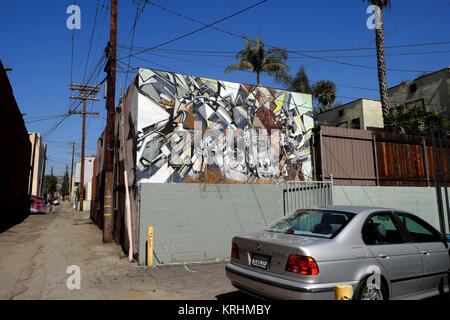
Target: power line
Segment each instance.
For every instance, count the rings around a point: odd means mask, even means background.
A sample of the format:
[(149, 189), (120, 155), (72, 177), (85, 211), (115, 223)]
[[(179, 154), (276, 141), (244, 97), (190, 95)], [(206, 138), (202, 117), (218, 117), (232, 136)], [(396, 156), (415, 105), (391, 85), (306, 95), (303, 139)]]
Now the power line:
[[(437, 51), (433, 51), (413, 52), (394, 53), (390, 53), (384, 55), (386, 56), (401, 56), (418, 55), (439, 54), (446, 53), (450, 53), (450, 50), (439, 50)], [(333, 58), (361, 58), (377, 57), (377, 55), (345, 55), (347, 56), (340, 55)], [(291, 59), (301, 59), (305, 57), (303, 57), (291, 57)], [(332, 58), (334, 57), (332, 56), (320, 56), (323, 58)]]
[[(398, 32), (399, 31), (411, 26), (443, 10), (449, 6), (450, 2), (447, 2), (445, 5), (430, 13), (411, 22), (396, 29), (395, 30), (384, 35), (384, 39)], [(361, 45), (360, 45), (354, 49), (353, 50), (357, 49), (362, 48), (374, 42), (370, 41)], [(318, 61), (307, 64), (307, 66), (310, 65), (321, 62), (322, 61)], [(333, 57), (334, 58), (342, 54), (339, 54)], [(352, 50), (350, 50), (348, 50), (343, 52), (343, 53), (347, 52)]]
[[(134, 41), (136, 28), (137, 24), (139, 18), (143, 12), (147, 3), (147, 1), (145, 1), (140, 11), (139, 8), (139, 3), (136, 8), (136, 14), (135, 18), (134, 23), (130, 31), (131, 33), (132, 31), (132, 36), (130, 50), (130, 55), (132, 54)], [(125, 82), (124, 84), (126, 88), (128, 81), (128, 71), (127, 71), (126, 76)], [(128, 59), (128, 67), (129, 67), (131, 60), (131, 55)]]
[[(378, 68), (374, 66), (370, 66), (339, 61), (331, 59), (308, 55), (303, 53), (296, 53), (296, 54), (309, 58), (322, 61), (329, 62), (337, 64), (345, 65), (353, 67), (363, 68), (368, 69), (377, 70)], [(403, 72), (414, 73), (430, 73), (433, 71), (425, 70), (414, 70), (395, 68), (386, 68), (387, 71)]]
[[(338, 61), (327, 58), (318, 57), (306, 54), (298, 51), (286, 50), (288, 53), (292, 53), (316, 60), (330, 62), (343, 65), (355, 67), (368, 69), (377, 70), (377, 67), (350, 63)], [(180, 13), (163, 7), (159, 5), (149, 1), (150, 4), (157, 7), (176, 15), (188, 20), (204, 25), (204, 27), (197, 30), (202, 30), (206, 28), (210, 28), (212, 26), (205, 23), (192, 18), (186, 16)], [(387, 68), (388, 71), (417, 73), (432, 72), (425, 70), (412, 70), (396, 68)], [(423, 17), (419, 19), (397, 29), (387, 35), (388, 36), (400, 30), (401, 29), (414, 24), (424, 19)], [(232, 32), (228, 31), (215, 27), (211, 29), (214, 29), (226, 33), (232, 36), (241, 38), (243, 37)], [(424, 17), (429, 17), (430, 15), (434, 14), (450, 5), (450, 1), (448, 4), (444, 6), (430, 14), (429, 14)], [(152, 48), (148, 48), (135, 54), (138, 54), (152, 50), (158, 48), (158, 46)], [(265, 43), (268, 47), (275, 47), (275, 46)], [(371, 43), (371, 42), (359, 46), (359, 48)]]
[(54, 119), (59, 118), (65, 115), (66, 114), (61, 114), (63, 115), (57, 115), (44, 117), (33, 119), (27, 119), (26, 118), (25, 123), (33, 123), (37, 122), (46, 121)]
[[(213, 51), (209, 52), (201, 51), (193, 51), (189, 52), (184, 50), (180, 50), (172, 49), (173, 50), (165, 49), (157, 49), (153, 51), (167, 54), (176, 55), (199, 56), (210, 57), (231, 58), (235, 58), (238, 52), (227, 52), (227, 55), (223, 54), (218, 54)], [(387, 56), (398, 56), (419, 55), (449, 53), (450, 50), (439, 50), (435, 51), (431, 51), (411, 52), (393, 53), (385, 54)], [(376, 55), (354, 55), (338, 56), (335, 58), (359, 58), (376, 57)], [(299, 57), (291, 57), (288, 59), (301, 59), (306, 57)], [(120, 48), (125, 49), (131, 49), (127, 46), (119, 46)], [(333, 56), (320, 56), (323, 58), (333, 58)]]
[[(73, 108), (70, 106), (66, 114), (51, 128), (46, 131), (43, 135), (43, 136), (47, 136), (51, 134), (52, 133), (63, 124), (68, 119), (70, 115), (70, 111), (74, 111), (82, 104), (81, 100), (77, 106)], [(105, 57), (103, 54), (102, 56), (91, 74), (87, 82), (88, 84), (92, 79), (93, 77), (99, 74), (102, 70), (103, 65)], [(102, 84), (104, 80), (97, 84), (97, 86)]]
[(83, 79), (82, 83), (84, 83), (88, 65), (89, 63), (90, 56), (92, 45), (92, 43), (95, 31), (97, 18), (100, 2), (100, 0), (97, 0), (97, 4), (95, 14), (93, 25), (91, 33), (89, 47), (87, 55), (86, 63), (84, 72)]
[[(56, 122), (56, 124), (45, 132), (42, 136), (47, 136), (54, 132), (58, 128), (63, 125), (70, 115), (70, 111), (74, 111), (78, 109), (78, 107), (82, 104), (81, 100), (76, 107), (69, 98), (70, 104), (69, 102), (69, 107), (66, 114), (63, 115), (60, 120)], [(100, 59), (90, 75), (87, 83), (89, 83), (97, 74), (97, 78), (102, 69), (105, 58), (103, 54)], [(93, 40), (92, 40), (95, 32), (95, 28), (98, 12), (99, 4), (99, 0), (98, 0), (97, 4), (96, 15), (94, 19), (94, 24), (90, 39), (90, 44), (88, 52), (88, 56), (86, 64), (85, 72), (83, 76), (83, 80), (85, 78), (88, 62), (90, 55), (91, 47)], [(73, 77), (72, 73), (73, 67), (73, 32), (72, 35), (72, 52), (71, 75), (71, 83), (73, 83)], [(105, 14), (103, 22), (102, 31), (103, 31), (104, 24), (106, 15), (107, 8), (106, 6)], [(101, 7), (104, 8), (104, 3)], [(98, 84), (99, 86), (103, 81)]]
[[(376, 47), (367, 47), (365, 48), (361, 48), (339, 49), (332, 49), (310, 50), (295, 50), (295, 52), (310, 53), (316, 53), (333, 52), (337, 52), (342, 51), (346, 52), (353, 51), (359, 51), (376, 50)], [(407, 44), (399, 45), (385, 46), (385, 49), (395, 49), (399, 48), (416, 47), (426, 46), (439, 45), (450, 44), (450, 41), (445, 41), (441, 42), (435, 42), (421, 43)]]
[(127, 58), (131, 56), (135, 56), (142, 53), (149, 51), (174, 42), (182, 39), (196, 33), (205, 29), (213, 26), (219, 23), (229, 19), (242, 13), (262, 4), (268, 1), (269, 0), (263, 0), (255, 4), (245, 8), (233, 14), (218, 20), (201, 28), (195, 30), (182, 35), (172, 39), (159, 44), (155, 46), (141, 51), (130, 55), (130, 56), (123, 57), (118, 59), (118, 60)]

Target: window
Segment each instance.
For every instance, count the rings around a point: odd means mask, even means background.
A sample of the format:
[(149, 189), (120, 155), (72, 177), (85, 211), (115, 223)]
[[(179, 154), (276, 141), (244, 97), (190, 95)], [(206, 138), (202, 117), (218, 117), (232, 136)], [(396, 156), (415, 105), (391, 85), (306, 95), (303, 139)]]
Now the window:
[(382, 213), (373, 215), (365, 224), (362, 230), (362, 237), (365, 244), (370, 245), (392, 244), (399, 243), (403, 243), (404, 241), (403, 237), (400, 230), (397, 226), (392, 219), (389, 214)]
[(411, 235), (414, 242), (437, 242), (441, 241), (441, 240), (436, 230), (423, 221), (422, 221), (415, 217), (405, 214), (400, 214), (397, 215), (403, 223), (405, 227)]
[(417, 85), (416, 83), (409, 86), (410, 93), (415, 93), (417, 90)]
[(300, 210), (277, 221), (265, 229), (267, 231), (281, 233), (326, 238), (332, 238), (336, 236), (354, 216), (352, 213), (316, 210)]
[(351, 122), (351, 128), (354, 129), (359, 129), (361, 128), (360, 123), (360, 118), (355, 118), (357, 119), (353, 119)]
[(342, 109), (338, 111), (339, 118), (340, 116), (341, 118), (344, 114), (344, 110)]

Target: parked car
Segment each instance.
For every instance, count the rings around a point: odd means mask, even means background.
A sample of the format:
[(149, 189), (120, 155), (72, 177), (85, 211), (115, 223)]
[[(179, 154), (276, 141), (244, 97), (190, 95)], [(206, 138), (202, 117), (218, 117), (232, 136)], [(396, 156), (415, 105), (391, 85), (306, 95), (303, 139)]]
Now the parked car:
[(226, 266), (226, 274), (236, 288), (259, 297), (273, 299), (334, 299), (334, 286), (341, 283), (353, 285), (353, 299), (368, 300), (397, 299), (421, 299), (445, 293), (449, 290), (450, 265), (449, 236), (445, 236), (430, 225), (413, 214), (393, 209), (365, 207), (336, 207), (303, 209), (281, 218), (259, 232), (234, 237), (232, 241), (231, 260)]

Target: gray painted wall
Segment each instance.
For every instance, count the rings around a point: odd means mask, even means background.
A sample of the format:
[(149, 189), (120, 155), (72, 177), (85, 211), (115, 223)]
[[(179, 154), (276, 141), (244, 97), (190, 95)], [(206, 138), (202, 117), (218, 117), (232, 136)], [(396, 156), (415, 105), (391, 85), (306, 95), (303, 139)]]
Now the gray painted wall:
[[(259, 230), (283, 214), (283, 185), (257, 185), (233, 184), (227, 185), (203, 184), (156, 184), (142, 183), (140, 196), (139, 263), (145, 265), (146, 259), (147, 226), (154, 226), (154, 264), (206, 260), (229, 257), (231, 248), (231, 239), (235, 235)], [(333, 188), (333, 200), (335, 205), (363, 205), (396, 208), (415, 213), (434, 226), (439, 228), (436, 201), (436, 192), (434, 188), (405, 187), (365, 187), (339, 186)]]
[(154, 263), (167, 263), (187, 261), (206, 260), (220, 258), (228, 258), (231, 251), (231, 239), (235, 235), (259, 230), (277, 218), (283, 215), (282, 186), (276, 185), (214, 184), (157, 184), (141, 183), (140, 218), (139, 263), (144, 264), (146, 260), (146, 239), (148, 226), (154, 226)]
[[(407, 211), (417, 215), (432, 225), (439, 230), (440, 229), (436, 197), (436, 189), (433, 187), (370, 187), (348, 186), (333, 186), (333, 201), (334, 205), (351, 205), (376, 206), (392, 208)], [(443, 200), (445, 198), (444, 189), (442, 189)], [(444, 209), (445, 207), (445, 199), (444, 201)], [(449, 224), (446, 221), (446, 226)]]

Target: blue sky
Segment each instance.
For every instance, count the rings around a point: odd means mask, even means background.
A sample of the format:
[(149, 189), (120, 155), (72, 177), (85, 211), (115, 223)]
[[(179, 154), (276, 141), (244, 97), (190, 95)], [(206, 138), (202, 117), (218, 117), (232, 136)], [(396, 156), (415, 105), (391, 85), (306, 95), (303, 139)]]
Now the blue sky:
[[(1, 0), (0, 5), (0, 58), (5, 66), (14, 69), (8, 73), (21, 112), (26, 113), (24, 119), (30, 121), (34, 118), (64, 114), (69, 108), (72, 31), (66, 28), (67, 8), (74, 0), (13, 1)], [(367, 47), (374, 47), (374, 31), (366, 28), (367, 6), (360, 1), (290, 1), (270, 0), (250, 10), (216, 25), (217, 27), (253, 38), (260, 32), (263, 42), (291, 50), (319, 50), (355, 48), (372, 41)], [(386, 46), (450, 41), (450, 6), (428, 17), (421, 18), (444, 6), (449, 1), (439, 0), (428, 1), (411, 0), (394, 2), (391, 10), (385, 12)], [(312, 81), (328, 79), (338, 84), (338, 99), (344, 103), (360, 97), (379, 99), (376, 70), (326, 62), (291, 54), (288, 62), (293, 75), (301, 64), (307, 65), (307, 73)], [(106, 7), (108, 0), (76, 0), (81, 9), (81, 29), (74, 32), (74, 59), (73, 82), (82, 83), (97, 4), (99, 3), (96, 24), (86, 78), (92, 73), (101, 56), (109, 36), (109, 12)], [(223, 73), (224, 67), (236, 61), (232, 55), (206, 56), (170, 54), (166, 52), (153, 51), (166, 57), (144, 54), (138, 56), (147, 62), (133, 58), (129, 65), (133, 67), (149, 67), (238, 82), (256, 83), (256, 76), (245, 72)], [(424, 71), (434, 71), (449, 66), (450, 44), (440, 45), (387, 49), (387, 67), (394, 69), (416, 70), (421, 72), (387, 72), (388, 86), (419, 76)], [(134, 45), (138, 47), (151, 47), (201, 27), (202, 26), (147, 4), (137, 24)], [(254, 0), (204, 1), (154, 0), (155, 3), (206, 23), (211, 23), (258, 2)], [(81, 115), (71, 117), (43, 139), (48, 146), (49, 169), (53, 165), (55, 174), (62, 175), (66, 164), (70, 166), (71, 156), (67, 141), (81, 142)], [(239, 51), (243, 45), (243, 40), (212, 29), (207, 29), (160, 48), (163, 49), (226, 51)], [(95, 154), (97, 138), (103, 130), (106, 122), (105, 102), (102, 89), (101, 101), (88, 104), (88, 111), (99, 111), (101, 116), (89, 117), (87, 129), (86, 155)], [(118, 45), (130, 46), (131, 37), (127, 37), (137, 12), (132, 0), (119, 0)], [(345, 57), (334, 58), (338, 61), (376, 67), (375, 50), (340, 53)], [(27, 122), (27, 131), (45, 133), (56, 124), (58, 118), (45, 121)], [(101, 72), (95, 73), (90, 84), (98, 84), (105, 76), (102, 67)], [(125, 85), (126, 73), (118, 73), (118, 79), (124, 87), (130, 84), (131, 72)], [(339, 52), (316, 52), (307, 54), (323, 57), (334, 56)], [(264, 75), (261, 83), (266, 86), (281, 87)], [(401, 55), (396, 54), (425, 52), (448, 51), (433, 54)], [(121, 49), (118, 57), (125, 57), (129, 51)], [(198, 63), (177, 60), (172, 57), (194, 61)], [(368, 88), (372, 90), (350, 88), (347, 86)], [(350, 54), (365, 56), (349, 58)]]

